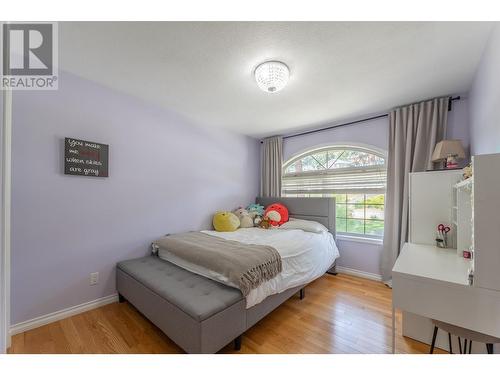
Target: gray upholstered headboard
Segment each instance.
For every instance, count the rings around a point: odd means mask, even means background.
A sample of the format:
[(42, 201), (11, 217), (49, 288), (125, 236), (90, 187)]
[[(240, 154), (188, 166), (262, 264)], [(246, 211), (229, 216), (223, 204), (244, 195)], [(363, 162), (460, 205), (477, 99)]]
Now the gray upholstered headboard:
[(303, 198), (281, 197), (257, 197), (255, 202), (262, 205), (265, 207), (273, 203), (282, 203), (289, 209), (289, 216), (300, 219), (313, 220), (319, 222), (327, 227), (334, 237), (336, 236), (335, 219), (336, 215), (335, 210), (335, 198)]

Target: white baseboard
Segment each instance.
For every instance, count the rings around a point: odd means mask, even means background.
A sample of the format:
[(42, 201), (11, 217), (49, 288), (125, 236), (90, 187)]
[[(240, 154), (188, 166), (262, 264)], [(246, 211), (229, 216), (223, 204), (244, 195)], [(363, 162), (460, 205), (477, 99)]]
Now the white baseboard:
[(10, 327), (10, 335), (13, 335), (27, 331), (50, 323), (88, 311), (99, 307), (105, 305), (118, 301), (118, 294), (114, 294), (109, 296), (104, 297), (78, 305), (64, 309), (19, 323), (15, 324)]
[(354, 269), (346, 267), (338, 266), (336, 266), (336, 272), (359, 277), (377, 281), (382, 281), (382, 276), (377, 274), (367, 272)]
[[(114, 294), (109, 296), (104, 297), (78, 305), (64, 309), (16, 324), (10, 327), (10, 335), (14, 335), (60, 320), (106, 305), (118, 301), (118, 294)], [(354, 276), (355, 276), (378, 281), (382, 281), (382, 276), (380, 275), (340, 266), (336, 266), (336, 272)]]

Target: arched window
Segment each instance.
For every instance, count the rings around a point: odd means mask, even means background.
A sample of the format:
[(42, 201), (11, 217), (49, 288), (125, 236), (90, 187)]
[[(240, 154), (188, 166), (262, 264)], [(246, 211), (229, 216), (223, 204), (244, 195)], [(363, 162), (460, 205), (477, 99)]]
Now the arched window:
[(282, 195), (289, 197), (336, 197), (336, 228), (338, 233), (360, 237), (379, 238), (383, 237), (384, 219), (384, 210), (386, 183), (386, 163), (383, 153), (372, 149), (356, 146), (330, 146), (312, 150), (299, 155), (286, 162), (283, 167), (282, 190)]

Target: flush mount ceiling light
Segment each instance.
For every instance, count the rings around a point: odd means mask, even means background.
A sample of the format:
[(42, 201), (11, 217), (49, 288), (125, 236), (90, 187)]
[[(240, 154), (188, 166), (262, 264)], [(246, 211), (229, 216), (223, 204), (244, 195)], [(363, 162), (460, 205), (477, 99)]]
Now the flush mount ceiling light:
[(267, 61), (257, 66), (255, 70), (255, 78), (258, 85), (260, 89), (266, 92), (270, 93), (274, 93), (279, 91), (285, 87), (288, 81), (289, 77), (289, 70), (288, 66), (281, 62), (277, 61)]

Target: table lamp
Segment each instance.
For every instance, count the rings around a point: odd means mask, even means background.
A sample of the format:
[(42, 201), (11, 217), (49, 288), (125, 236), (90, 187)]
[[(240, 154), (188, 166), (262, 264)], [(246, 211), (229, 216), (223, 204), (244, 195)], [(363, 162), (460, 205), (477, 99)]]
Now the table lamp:
[(464, 149), (460, 140), (443, 140), (436, 144), (432, 157), (432, 162), (439, 162), (444, 161), (444, 169), (458, 169), (458, 159), (465, 159), (465, 154)]

